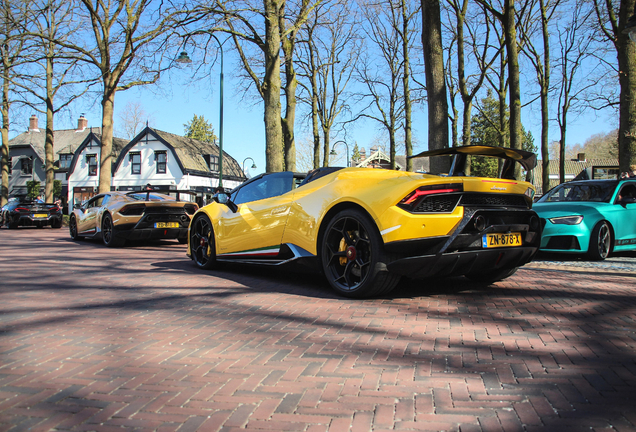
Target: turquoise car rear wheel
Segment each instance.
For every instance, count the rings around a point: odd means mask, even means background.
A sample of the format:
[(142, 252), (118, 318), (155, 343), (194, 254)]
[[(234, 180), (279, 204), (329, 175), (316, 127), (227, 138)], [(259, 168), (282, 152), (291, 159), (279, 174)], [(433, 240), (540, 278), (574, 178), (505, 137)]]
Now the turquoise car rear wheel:
[(611, 252), (612, 238), (611, 229), (609, 223), (605, 221), (601, 221), (593, 229), (590, 239), (588, 251), (588, 256), (593, 260), (603, 260), (607, 258)]

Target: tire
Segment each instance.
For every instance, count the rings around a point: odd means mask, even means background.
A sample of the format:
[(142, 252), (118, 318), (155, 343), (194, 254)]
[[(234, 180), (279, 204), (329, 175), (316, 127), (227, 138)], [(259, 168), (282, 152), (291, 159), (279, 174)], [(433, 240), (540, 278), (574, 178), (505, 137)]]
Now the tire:
[(82, 239), (83, 237), (78, 234), (77, 223), (76, 218), (72, 215), (69, 221), (69, 232), (71, 239), (76, 241)]
[(499, 269), (491, 272), (477, 273), (472, 273), (464, 276), (472, 281), (480, 283), (491, 284), (505, 279), (513, 275), (518, 269), (518, 266), (513, 268), (509, 268)]
[(51, 228), (58, 229), (62, 228), (62, 220), (60, 219), (54, 219), (51, 224)]
[(190, 251), (192, 259), (198, 268), (205, 269), (213, 269), (216, 265), (216, 259), (214, 233), (210, 219), (204, 214), (198, 216), (192, 221), (190, 231)]
[(18, 219), (14, 221), (13, 221), (11, 216), (9, 215), (7, 218), (6, 223), (8, 228), (11, 229), (17, 229), (19, 226), (19, 217), (14, 219)]
[(102, 239), (104, 244), (108, 247), (119, 247), (124, 245), (125, 240), (117, 237), (115, 228), (114, 227), (111, 216), (108, 214), (104, 214), (102, 222)]
[(391, 291), (400, 280), (400, 276), (386, 271), (386, 265), (391, 257), (385, 250), (381, 237), (374, 222), (366, 213), (356, 209), (348, 209), (340, 212), (328, 222), (322, 238), (320, 255), (322, 268), (325, 276), (333, 289), (343, 296), (354, 298), (366, 298), (385, 294)]
[(609, 255), (612, 249), (612, 240), (611, 229), (609, 223), (605, 221), (601, 221), (594, 228), (591, 235), (588, 250), (588, 256), (591, 260), (600, 261), (606, 259)]

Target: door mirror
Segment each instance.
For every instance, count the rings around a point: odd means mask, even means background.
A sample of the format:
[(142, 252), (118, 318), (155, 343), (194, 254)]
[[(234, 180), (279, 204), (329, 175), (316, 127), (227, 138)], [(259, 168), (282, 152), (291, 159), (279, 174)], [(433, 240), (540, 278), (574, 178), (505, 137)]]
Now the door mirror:
[(215, 195), (213, 199), (217, 202), (225, 205), (234, 213), (238, 212), (238, 208), (235, 203), (231, 201), (230, 196), (224, 192), (220, 192)]

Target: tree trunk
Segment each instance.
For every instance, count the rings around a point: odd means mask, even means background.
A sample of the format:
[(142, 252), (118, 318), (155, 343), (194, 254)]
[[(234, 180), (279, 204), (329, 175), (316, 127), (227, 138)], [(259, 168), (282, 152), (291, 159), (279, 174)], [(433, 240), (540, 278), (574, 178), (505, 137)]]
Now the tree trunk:
[[(428, 101), (428, 150), (447, 148), (449, 139), (448, 124), (448, 106), (441, 31), (440, 0), (421, 0), (422, 12), (422, 40), (425, 66), (426, 86)], [(448, 172), (450, 165), (446, 158), (432, 158), (430, 168), (432, 173)]]
[[(505, 40), (508, 57), (508, 66), (509, 94), (510, 102), (509, 106), (510, 112), (510, 148), (517, 149), (522, 149), (521, 101), (520, 80), (517, 39), (516, 35), (515, 6), (514, 0), (505, 0), (503, 18), (503, 25), (505, 33)], [(515, 164), (515, 178), (520, 179), (521, 173), (521, 168), (519, 164)]]
[[(295, 137), (294, 129), (295, 121), (296, 96), (297, 82), (293, 59), (295, 33), (293, 33), (283, 39), (283, 47), (285, 70), (285, 90), (286, 108), (285, 117), (282, 121), (282, 128), (284, 140), (284, 148), (285, 170), (292, 171), (296, 171), (296, 160)], [(281, 17), (281, 22), (283, 21), (283, 17)]]
[(9, 140), (8, 136), (9, 128), (9, 83), (8, 70), (4, 62), (3, 67), (2, 104), (0, 108), (2, 115), (2, 126), (1, 133), (2, 137), (0, 162), (1, 174), (0, 199), (0, 207), (4, 206), (8, 201), (9, 187), (9, 177), (8, 173), (10, 160), (9, 159)]
[(405, 171), (412, 171), (413, 167), (413, 161), (408, 157), (412, 155), (412, 104), (410, 96), (410, 70), (409, 47), (409, 24), (406, 1), (402, 0), (401, 3), (403, 32), (402, 37), (402, 47), (404, 62), (403, 84), (404, 92), (404, 113), (405, 117), (404, 122), (405, 142), (406, 164)]
[(281, 88), (280, 69), (280, 49), (281, 43), (279, 25), (279, 16), (281, 5), (281, 0), (263, 0), (266, 13), (265, 26), (265, 75), (263, 83), (264, 103), (264, 117), (266, 141), (266, 172), (280, 172), (284, 170), (283, 163), (283, 137), (281, 119), (281, 109), (280, 92)]
[(53, 202), (53, 188), (55, 177), (54, 162), (55, 158), (54, 147), (54, 121), (53, 98), (53, 58), (49, 55), (46, 60), (46, 118), (45, 155), (45, 202), (49, 203)]
[[(617, 53), (619, 70), (620, 96), (619, 137), (619, 165), (621, 172), (630, 170), (631, 166), (636, 165), (636, 45), (630, 40), (628, 35), (620, 32), (617, 35)], [(635, 0), (622, 0), (619, 13), (620, 27), (622, 29), (629, 18), (635, 11)]]
[(542, 193), (546, 193), (549, 189), (549, 109), (548, 102), (550, 79), (550, 52), (549, 37), (548, 20), (546, 12), (545, 0), (539, 0), (542, 18), (542, 27), (544, 51), (543, 79), (541, 83), (541, 115), (542, 119), (541, 132), (542, 181)]
[(104, 77), (104, 92), (102, 102), (102, 125), (101, 148), (99, 179), (98, 193), (108, 193), (111, 189), (112, 180), (113, 146), (113, 119), (115, 92), (114, 88), (109, 87), (107, 83), (109, 77)]

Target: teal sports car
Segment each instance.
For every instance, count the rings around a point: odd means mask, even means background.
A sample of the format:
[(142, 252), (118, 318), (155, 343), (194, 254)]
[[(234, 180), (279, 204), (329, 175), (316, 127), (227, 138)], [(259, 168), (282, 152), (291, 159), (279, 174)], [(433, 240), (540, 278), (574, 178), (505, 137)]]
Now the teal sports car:
[(553, 253), (586, 254), (591, 260), (604, 260), (611, 252), (632, 251), (636, 250), (636, 178), (620, 180), (591, 180), (567, 182), (555, 187), (537, 201), (533, 207), (540, 217), (543, 225), (543, 229), (540, 250)]

